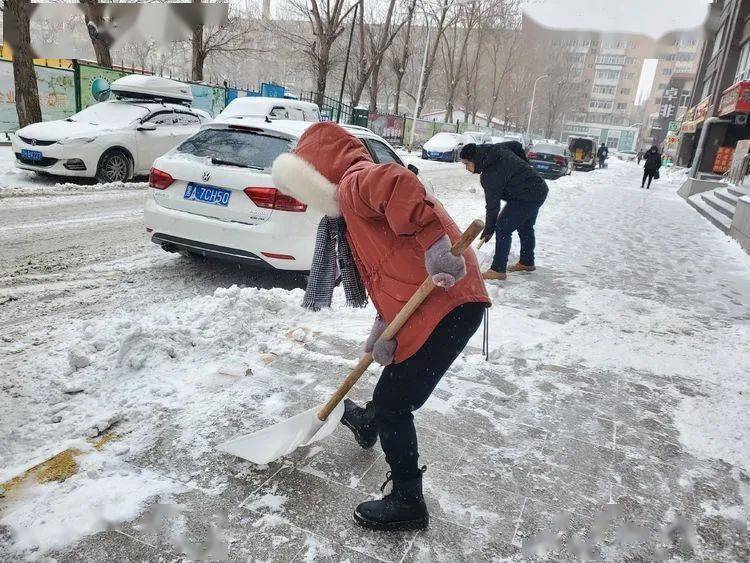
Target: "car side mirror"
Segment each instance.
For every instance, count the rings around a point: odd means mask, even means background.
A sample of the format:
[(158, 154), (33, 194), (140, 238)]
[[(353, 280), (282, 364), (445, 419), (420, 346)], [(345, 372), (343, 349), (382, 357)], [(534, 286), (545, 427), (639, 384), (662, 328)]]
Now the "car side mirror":
[(419, 169), (413, 164), (408, 164), (407, 168), (413, 173), (418, 176), (419, 174)]
[(155, 123), (151, 122), (143, 122), (145, 123), (141, 123), (137, 128), (137, 131), (154, 131), (157, 129), (157, 125)]

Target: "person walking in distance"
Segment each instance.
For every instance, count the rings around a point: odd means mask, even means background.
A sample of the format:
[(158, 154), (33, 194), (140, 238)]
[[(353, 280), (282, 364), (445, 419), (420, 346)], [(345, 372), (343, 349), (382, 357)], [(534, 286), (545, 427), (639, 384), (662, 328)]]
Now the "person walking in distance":
[(643, 158), (643, 150), (639, 148), (636, 155), (637, 165), (641, 166), (640, 165)]
[(641, 187), (642, 188), (650, 189), (650, 186), (653, 179), (659, 179), (659, 170), (662, 165), (662, 158), (657, 147), (654, 145), (644, 155), (645, 160), (644, 165), (644, 170)]
[[(480, 181), (485, 193), (486, 209), (486, 221), (482, 239), (486, 243), (496, 234), (495, 252), (491, 268), (483, 273), (484, 280), (505, 280), (508, 272), (530, 272), (535, 270), (535, 233), (534, 228), (538, 213), (548, 194), (548, 187), (532, 166), (513, 151), (511, 147), (502, 143), (493, 145), (466, 144), (461, 150), (460, 157), (467, 170), (472, 173), (480, 174)], [(519, 261), (508, 268), (507, 264), (514, 230), (518, 232), (521, 246)], [(507, 202), (500, 212), (501, 201)]]
[(597, 155), (600, 169), (605, 167), (605, 163), (608, 156), (608, 148), (603, 142), (597, 151)]
[[(381, 530), (421, 529), (427, 527), (429, 518), (422, 491), (422, 477), (413, 412), (422, 406), (478, 328), (490, 303), (474, 252), (470, 248), (460, 257), (449, 252), (462, 233), (439, 201), (427, 192), (416, 175), (397, 163), (375, 164), (363, 143), (340, 126), (330, 121), (313, 124), (301, 137), (293, 154), (283, 154), (274, 161), (272, 172), (275, 187), (324, 214), (322, 225), (333, 223), (337, 235), (330, 244), (346, 245), (344, 254), (353, 258), (340, 263), (344, 279), (358, 276), (378, 313), (364, 348), (384, 367), (370, 401), (363, 407), (346, 398), (342, 420), (362, 448), (372, 448), (379, 438), (390, 470), (384, 485), (392, 481), (392, 491), (383, 498), (359, 503), (354, 512), (354, 520), (364, 527)], [(378, 340), (386, 328), (428, 275), (437, 286), (392, 340)], [(313, 286), (328, 291), (316, 301), (329, 303), (335, 282), (335, 262), (326, 279), (312, 280)], [(314, 262), (332, 251), (316, 243)]]

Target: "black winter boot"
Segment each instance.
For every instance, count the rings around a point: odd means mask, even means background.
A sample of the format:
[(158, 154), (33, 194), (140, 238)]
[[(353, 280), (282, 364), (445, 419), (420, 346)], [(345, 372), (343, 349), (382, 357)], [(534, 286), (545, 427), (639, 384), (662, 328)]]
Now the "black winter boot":
[[(423, 466), (418, 477), (407, 480), (393, 480), (392, 491), (380, 500), (363, 502), (354, 511), (354, 520), (362, 526), (370, 529), (387, 531), (418, 530), (428, 528), (429, 518), (422, 491), (422, 475), (427, 468)], [(381, 488), (381, 492), (391, 479), (389, 471), (386, 481)]]
[(378, 433), (374, 415), (347, 398), (344, 402), (344, 413), (342, 417), (341, 422), (352, 431), (357, 442), (362, 448), (367, 449), (372, 448), (377, 441)]

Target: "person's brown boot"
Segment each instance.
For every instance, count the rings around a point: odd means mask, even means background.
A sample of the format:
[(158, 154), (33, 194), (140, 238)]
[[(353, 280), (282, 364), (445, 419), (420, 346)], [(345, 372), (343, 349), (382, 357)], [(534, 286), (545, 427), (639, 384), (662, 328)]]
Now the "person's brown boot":
[(496, 280), (500, 281), (502, 280), (506, 280), (507, 276), (506, 272), (497, 272), (490, 269), (482, 273), (483, 279), (491, 281)]
[(508, 268), (508, 272), (532, 272), (536, 270), (535, 266), (529, 266), (525, 265), (520, 262), (516, 263)]

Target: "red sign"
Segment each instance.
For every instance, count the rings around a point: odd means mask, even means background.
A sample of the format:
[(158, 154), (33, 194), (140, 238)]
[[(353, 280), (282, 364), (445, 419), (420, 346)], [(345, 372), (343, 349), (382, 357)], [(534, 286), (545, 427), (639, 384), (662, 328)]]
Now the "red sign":
[(698, 104), (695, 108), (693, 115), (693, 120), (697, 122), (702, 122), (706, 117), (708, 113), (710, 104), (710, 97), (707, 97)]
[(723, 116), (734, 113), (750, 113), (750, 82), (746, 81), (740, 81), (724, 91), (719, 106), (719, 115)]

